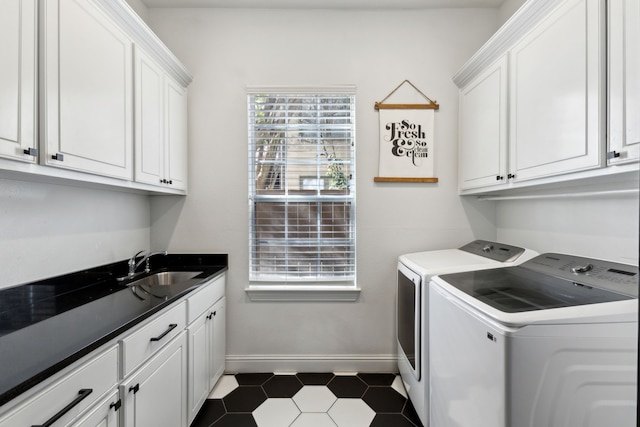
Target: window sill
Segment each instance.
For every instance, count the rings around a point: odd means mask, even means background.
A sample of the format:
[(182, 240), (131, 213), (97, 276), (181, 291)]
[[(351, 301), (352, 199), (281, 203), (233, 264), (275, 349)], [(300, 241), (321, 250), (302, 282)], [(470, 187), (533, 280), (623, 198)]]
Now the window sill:
[(266, 301), (270, 302), (281, 301), (297, 301), (320, 302), (356, 302), (362, 289), (351, 286), (295, 286), (291, 285), (285, 286), (277, 286), (269, 285), (265, 286), (253, 285), (245, 289), (245, 290), (251, 301)]

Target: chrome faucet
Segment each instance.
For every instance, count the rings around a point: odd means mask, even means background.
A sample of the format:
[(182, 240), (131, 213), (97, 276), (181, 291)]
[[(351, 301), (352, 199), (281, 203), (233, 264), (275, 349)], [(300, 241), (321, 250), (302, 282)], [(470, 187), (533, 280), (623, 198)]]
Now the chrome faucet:
[(143, 250), (137, 253), (129, 259), (128, 264), (129, 269), (127, 278), (130, 278), (136, 275), (136, 270), (145, 262), (145, 268), (144, 272), (149, 274), (150, 270), (150, 262), (149, 257), (156, 255), (167, 255), (167, 251), (161, 251), (149, 253), (143, 256), (141, 260), (136, 263), (136, 260), (138, 256), (146, 252)]

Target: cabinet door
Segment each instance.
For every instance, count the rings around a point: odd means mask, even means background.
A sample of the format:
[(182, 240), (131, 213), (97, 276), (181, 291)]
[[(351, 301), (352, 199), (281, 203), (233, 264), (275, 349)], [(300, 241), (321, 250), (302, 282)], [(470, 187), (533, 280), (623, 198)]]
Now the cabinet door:
[(459, 186), (461, 190), (470, 188), (483, 187), (504, 183), (506, 179), (507, 145), (507, 120), (508, 116), (507, 103), (507, 56), (506, 54), (460, 90), (460, 129), (459, 152)]
[(604, 151), (603, 101), (604, 77), (604, 2), (600, 0), (566, 0), (537, 26), (517, 43), (511, 51), (510, 74), (510, 161), (509, 168), (516, 180), (522, 180), (596, 168), (603, 165)]
[(209, 385), (210, 347), (210, 326), (211, 321), (209, 311), (199, 317), (188, 329), (189, 360), (188, 391), (188, 420), (189, 424), (193, 421), (199, 410), (206, 399), (211, 389)]
[(636, 161), (640, 158), (640, 26), (640, 2), (636, 0), (616, 0), (609, 2), (609, 138), (609, 164), (615, 164)]
[(186, 333), (184, 331), (148, 362), (133, 376), (121, 384), (121, 392), (124, 408), (124, 426), (129, 427), (187, 427), (187, 391), (186, 387), (187, 369), (187, 344)]
[(41, 2), (43, 9), (43, 80), (44, 84), (42, 112), (44, 121), (43, 137), (45, 153), (43, 161), (49, 165), (126, 179), (132, 179), (133, 100), (132, 83), (133, 74), (132, 42), (122, 31), (113, 24), (96, 4), (90, 0), (49, 0)]
[(36, 149), (36, 69), (37, 63), (36, 0), (2, 0), (0, 4), (0, 55), (2, 62), (0, 69), (0, 126), (0, 156), (30, 162), (36, 162)]
[(119, 410), (121, 403), (119, 399), (119, 394), (117, 390), (115, 391), (88, 411), (80, 420), (71, 425), (74, 427), (119, 427)]
[(212, 335), (210, 352), (209, 385), (209, 390), (212, 390), (218, 380), (224, 372), (225, 368), (226, 342), (226, 298), (222, 297), (212, 308), (212, 318), (213, 322), (211, 323)]
[(139, 49), (136, 49), (135, 68), (135, 116), (136, 120), (135, 157), (135, 181), (179, 189), (186, 189), (187, 171), (187, 118), (186, 89), (172, 79), (150, 58)]
[(167, 108), (166, 127), (167, 161), (165, 161), (166, 167), (166, 175), (171, 187), (184, 190), (187, 186), (187, 90), (172, 79), (167, 78), (166, 91)]
[(135, 134), (135, 181), (157, 185), (161, 183), (164, 165), (164, 118), (163, 103), (164, 73), (151, 58), (139, 49), (135, 49), (135, 121), (136, 125)]

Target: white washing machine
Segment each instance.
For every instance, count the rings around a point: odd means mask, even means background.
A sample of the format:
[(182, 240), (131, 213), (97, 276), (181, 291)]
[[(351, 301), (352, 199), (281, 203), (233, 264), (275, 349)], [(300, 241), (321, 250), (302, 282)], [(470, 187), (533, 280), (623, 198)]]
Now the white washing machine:
[(451, 249), (412, 253), (400, 256), (398, 262), (397, 289), (396, 301), (397, 317), (398, 368), (410, 399), (420, 419), (425, 427), (428, 425), (429, 413), (429, 397), (428, 368), (429, 364), (428, 323), (428, 286), (433, 275), (455, 272), (486, 269), (516, 265), (534, 257), (539, 254), (531, 250), (489, 241), (477, 240), (456, 249)]
[(638, 300), (638, 267), (599, 260), (559, 254), (544, 254), (516, 267), (448, 274), (433, 278), (430, 287), (429, 316), (432, 325), (430, 339), (431, 427), (636, 427)]

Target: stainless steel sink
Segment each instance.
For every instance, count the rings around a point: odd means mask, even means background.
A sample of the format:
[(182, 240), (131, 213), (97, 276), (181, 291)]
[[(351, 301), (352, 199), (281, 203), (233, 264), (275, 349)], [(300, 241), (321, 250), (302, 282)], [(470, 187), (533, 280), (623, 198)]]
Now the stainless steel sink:
[(203, 271), (166, 271), (153, 274), (131, 282), (127, 286), (169, 286), (177, 284), (183, 284), (189, 281), (202, 272)]
[(146, 296), (150, 296), (166, 300), (177, 291), (186, 289), (202, 280), (193, 278), (203, 272), (201, 271), (164, 271), (158, 272), (130, 282), (126, 285), (138, 299), (143, 300), (147, 299)]

